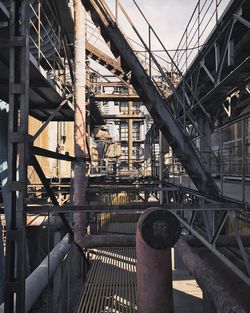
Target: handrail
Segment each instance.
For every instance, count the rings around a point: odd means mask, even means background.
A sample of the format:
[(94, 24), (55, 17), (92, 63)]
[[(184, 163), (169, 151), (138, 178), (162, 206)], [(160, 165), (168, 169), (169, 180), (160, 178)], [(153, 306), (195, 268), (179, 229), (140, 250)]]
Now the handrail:
[[(229, 2), (228, 0), (198, 0), (194, 10), (190, 19), (177, 46), (176, 50), (173, 56), (173, 58), (183, 73), (186, 70), (193, 60), (195, 56), (194, 52), (187, 54), (187, 50), (191, 47), (197, 46), (197, 54), (200, 46), (202, 46), (206, 39), (205, 33), (209, 26), (215, 26), (218, 22), (220, 15), (218, 10)], [(213, 5), (216, 5), (212, 12), (210, 12)], [(181, 55), (179, 55), (179, 51), (182, 51)], [(212, 23), (215, 18), (214, 24)], [(195, 24), (197, 26), (195, 29)]]
[(30, 29), (31, 27), (30, 36), (30, 51), (36, 60), (39, 66), (42, 66), (54, 80), (54, 84), (62, 90), (69, 92), (67, 84), (73, 84), (72, 66), (69, 57), (71, 54), (67, 41), (66, 36), (63, 32), (54, 12), (50, 4), (49, 0), (44, 1), (36, 0), (30, 3)]

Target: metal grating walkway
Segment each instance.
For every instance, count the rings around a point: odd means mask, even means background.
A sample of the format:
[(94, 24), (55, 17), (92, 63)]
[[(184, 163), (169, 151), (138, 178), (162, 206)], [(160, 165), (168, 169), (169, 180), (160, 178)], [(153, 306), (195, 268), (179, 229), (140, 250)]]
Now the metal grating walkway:
[(87, 278), (79, 307), (76, 313), (132, 313), (137, 312), (136, 303), (136, 263), (135, 248), (106, 248), (99, 249), (93, 250), (91, 257), (93, 261), (91, 270), (90, 270)]

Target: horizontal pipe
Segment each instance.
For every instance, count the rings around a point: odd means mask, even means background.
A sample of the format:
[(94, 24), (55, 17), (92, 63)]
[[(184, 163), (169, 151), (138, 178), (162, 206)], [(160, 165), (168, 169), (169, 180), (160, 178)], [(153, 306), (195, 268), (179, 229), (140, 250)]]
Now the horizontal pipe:
[[(26, 280), (25, 295), (25, 312), (28, 313), (48, 283), (48, 280), (53, 277), (54, 274), (59, 267), (62, 263), (64, 258), (70, 250), (72, 246), (72, 242), (68, 241), (70, 240), (67, 234), (54, 248), (46, 258), (42, 262), (31, 274)], [(0, 307), (0, 313), (4, 313), (4, 303)]]
[(217, 311), (221, 313), (247, 313), (238, 303), (221, 285), (218, 281), (214, 273), (209, 270), (203, 261), (198, 255), (193, 252), (191, 248), (188, 244), (185, 239), (181, 238), (175, 246), (175, 250), (181, 258), (184, 264), (188, 269), (191, 274), (193, 275), (201, 289), (207, 294), (213, 303)]
[(88, 248), (107, 247), (134, 247), (135, 245), (135, 236), (133, 235), (86, 235), (78, 244), (83, 248)]

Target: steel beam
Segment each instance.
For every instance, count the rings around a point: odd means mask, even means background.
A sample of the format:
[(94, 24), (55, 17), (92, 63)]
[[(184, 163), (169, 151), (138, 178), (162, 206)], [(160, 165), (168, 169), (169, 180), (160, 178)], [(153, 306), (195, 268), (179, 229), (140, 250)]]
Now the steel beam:
[[(59, 160), (62, 160), (70, 162), (74, 162), (76, 160), (75, 157), (73, 157), (67, 154), (63, 154), (52, 151), (38, 147), (34, 146), (32, 147), (31, 148), (31, 152), (35, 155), (51, 158)], [(86, 160), (89, 160), (89, 158), (86, 158)]]
[(103, 212), (107, 211), (112, 212), (117, 212), (121, 211), (134, 212), (140, 211), (140, 212), (153, 205), (161, 207), (167, 210), (190, 211), (201, 211), (201, 212), (206, 210), (211, 211), (220, 211), (224, 210), (229, 211), (237, 211), (241, 212), (241, 209), (236, 206), (227, 208), (222, 205), (203, 205), (181, 204), (161, 204), (157, 201), (153, 202), (135, 202), (124, 205), (124, 204), (120, 205), (116, 205), (106, 204), (102, 202), (95, 203), (91, 203), (84, 206), (68, 205), (63, 205), (59, 206), (59, 205), (52, 206), (48, 203), (45, 203), (41, 206), (32, 205), (27, 208), (27, 212), (34, 214), (39, 214), (51, 212), (52, 213), (58, 213), (62, 212), (66, 213), (75, 212)]
[(128, 94), (108, 94), (102, 93), (104, 94), (96, 94), (90, 97), (90, 100), (95, 101), (114, 101), (125, 102), (129, 101), (138, 102), (140, 101), (140, 97), (138, 95)]
[(6, 272), (5, 295), (5, 302), (4, 306), (5, 312), (12, 313), (25, 313), (25, 288), (26, 266), (26, 206), (25, 201), (27, 193), (27, 160), (29, 152), (28, 147), (28, 126), (29, 104), (30, 59), (29, 46), (29, 15), (30, 9), (28, 0), (10, 0), (10, 23), (9, 76), (9, 112), (8, 157), (8, 197), (11, 210), (10, 215), (10, 224), (7, 229), (6, 244)]

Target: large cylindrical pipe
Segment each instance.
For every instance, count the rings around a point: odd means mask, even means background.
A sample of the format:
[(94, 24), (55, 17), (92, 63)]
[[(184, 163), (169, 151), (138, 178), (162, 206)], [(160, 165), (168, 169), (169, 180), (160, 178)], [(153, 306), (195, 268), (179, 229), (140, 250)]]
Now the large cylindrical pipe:
[(138, 313), (150, 313), (154, 312), (161, 313), (174, 313), (173, 304), (172, 270), (171, 259), (171, 248), (176, 242), (180, 235), (180, 226), (178, 220), (168, 211), (157, 208), (151, 208), (144, 212), (140, 218), (138, 223), (136, 237), (137, 272), (137, 301)]
[[(37, 300), (44, 289), (48, 283), (48, 279), (50, 279), (61, 264), (64, 258), (70, 250), (73, 244), (69, 240), (68, 235), (66, 235), (61, 242), (57, 244), (53, 250), (50, 253), (42, 262), (32, 273), (26, 280), (25, 289), (25, 312), (29, 312), (32, 307)], [(0, 307), (0, 313), (4, 313), (4, 303)], [(49, 267), (49, 272), (48, 270)]]
[(214, 273), (211, 272), (204, 263), (202, 259), (192, 251), (191, 247), (186, 243), (185, 239), (181, 238), (176, 245), (175, 248), (176, 251), (181, 258), (184, 264), (196, 280), (198, 284), (203, 291), (206, 295), (212, 301), (214, 306), (219, 313), (247, 313), (234, 298), (227, 292), (225, 290), (218, 281)]

